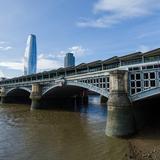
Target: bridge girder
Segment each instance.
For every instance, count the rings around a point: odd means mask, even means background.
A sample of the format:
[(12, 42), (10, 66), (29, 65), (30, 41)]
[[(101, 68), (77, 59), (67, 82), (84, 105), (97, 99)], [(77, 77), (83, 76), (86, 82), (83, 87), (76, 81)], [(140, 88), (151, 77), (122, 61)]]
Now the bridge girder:
[(148, 98), (158, 95), (160, 95), (160, 87), (156, 88), (149, 89), (144, 91), (131, 96), (130, 98), (132, 102), (134, 102)]
[(95, 86), (91, 84), (87, 84), (82, 82), (72, 81), (67, 81), (64, 83), (60, 83), (62, 82), (55, 84), (54, 84), (48, 88), (42, 91), (42, 96), (43, 96), (53, 89), (58, 87), (67, 86), (73, 86), (82, 88), (92, 91), (101, 95), (107, 98), (108, 98), (109, 94), (109, 92), (105, 89), (100, 88)]

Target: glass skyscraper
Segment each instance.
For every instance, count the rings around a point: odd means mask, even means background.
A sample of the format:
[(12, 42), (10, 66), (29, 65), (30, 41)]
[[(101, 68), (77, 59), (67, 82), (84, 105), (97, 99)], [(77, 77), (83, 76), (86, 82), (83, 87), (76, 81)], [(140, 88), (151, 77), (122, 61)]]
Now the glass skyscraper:
[(67, 68), (65, 67), (70, 67), (75, 66), (75, 58), (73, 54), (74, 53), (67, 53), (64, 58), (64, 67)]
[(32, 34), (28, 36), (27, 45), (25, 50), (24, 61), (24, 75), (28, 75), (31, 74), (36, 73), (37, 65), (37, 51), (36, 40), (36, 36)]

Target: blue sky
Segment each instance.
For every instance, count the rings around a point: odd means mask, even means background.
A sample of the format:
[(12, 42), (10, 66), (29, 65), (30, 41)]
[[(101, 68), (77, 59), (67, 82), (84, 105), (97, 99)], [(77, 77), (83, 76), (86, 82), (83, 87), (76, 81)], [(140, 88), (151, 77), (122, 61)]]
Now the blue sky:
[(23, 60), (24, 52), (28, 35), (32, 33), (37, 36), (38, 65), (38, 71), (47, 70), (62, 67), (64, 54), (67, 52), (74, 52), (76, 57), (76, 64), (98, 60), (103, 60), (111, 57), (117, 55), (119, 56), (138, 51), (142, 51), (143, 52), (160, 47), (160, 0), (88, 0), (44, 0), (46, 1), (38, 0), (6, 0), (4, 1), (0, 0), (0, 76), (12, 77), (22, 75), (23, 73)]

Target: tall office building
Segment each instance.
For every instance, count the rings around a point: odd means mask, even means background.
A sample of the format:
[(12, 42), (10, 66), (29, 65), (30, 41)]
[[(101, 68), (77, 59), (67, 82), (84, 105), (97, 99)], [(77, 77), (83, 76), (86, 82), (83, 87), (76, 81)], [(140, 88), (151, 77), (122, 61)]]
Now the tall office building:
[(64, 67), (70, 67), (75, 66), (75, 58), (73, 54), (74, 53), (67, 53), (64, 58)]
[(25, 50), (24, 61), (24, 75), (28, 75), (31, 74), (36, 73), (37, 65), (37, 53), (36, 40), (36, 36), (32, 34), (28, 36), (27, 45)]

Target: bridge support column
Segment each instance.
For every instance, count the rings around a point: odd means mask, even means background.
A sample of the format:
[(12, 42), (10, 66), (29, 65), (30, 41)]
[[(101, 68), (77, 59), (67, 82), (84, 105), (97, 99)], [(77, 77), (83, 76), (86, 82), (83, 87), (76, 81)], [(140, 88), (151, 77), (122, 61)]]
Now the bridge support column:
[(83, 105), (88, 104), (88, 99), (87, 90), (84, 90), (82, 96), (81, 95), (82, 104), (85, 104)]
[(1, 104), (7, 103), (6, 102), (6, 97), (2, 96), (4, 97), (1, 97)]
[(81, 99), (83, 105), (87, 105), (88, 103), (88, 96), (86, 95), (84, 96), (82, 96)]
[(128, 88), (128, 71), (120, 70), (110, 71), (110, 93), (108, 101), (108, 111), (106, 129), (106, 135), (109, 136), (114, 136), (118, 137), (130, 135), (134, 133), (135, 131), (135, 124), (133, 116), (133, 112), (130, 100), (129, 99), (127, 94)]
[(38, 84), (32, 84), (32, 91), (30, 97), (32, 101), (31, 104), (31, 109), (40, 109), (40, 105), (41, 95), (41, 86)]
[(100, 96), (100, 103), (102, 104), (106, 104), (108, 99), (105, 97), (101, 95)]
[(2, 104), (4, 104), (6, 101), (5, 88), (3, 86), (0, 91), (1, 103)]

